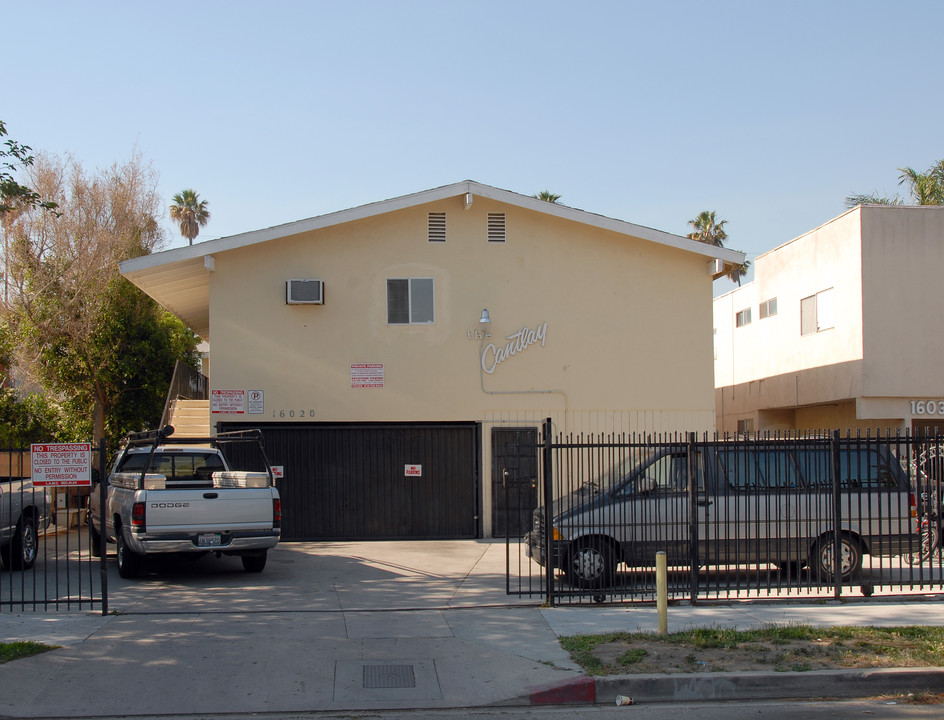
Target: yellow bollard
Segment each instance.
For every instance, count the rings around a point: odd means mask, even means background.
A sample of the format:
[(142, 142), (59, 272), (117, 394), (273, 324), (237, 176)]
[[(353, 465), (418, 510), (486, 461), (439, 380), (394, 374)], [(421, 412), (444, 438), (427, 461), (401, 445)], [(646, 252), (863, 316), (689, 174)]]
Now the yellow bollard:
[(666, 634), (668, 630), (667, 613), (667, 563), (666, 554), (663, 550), (656, 553), (656, 588), (657, 596), (658, 634)]

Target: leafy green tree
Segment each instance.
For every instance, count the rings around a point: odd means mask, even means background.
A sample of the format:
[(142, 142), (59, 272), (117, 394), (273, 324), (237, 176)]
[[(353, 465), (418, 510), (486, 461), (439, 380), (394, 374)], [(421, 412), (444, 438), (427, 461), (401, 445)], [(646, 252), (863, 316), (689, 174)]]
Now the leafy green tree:
[[(728, 221), (718, 219), (715, 211), (705, 211), (700, 213), (688, 223), (694, 229), (685, 237), (701, 242), (723, 248), (728, 237), (724, 227)], [(746, 261), (745, 263), (732, 267), (726, 276), (740, 286), (742, 277), (747, 274), (750, 263)]]
[(5, 317), (0, 320), (0, 448), (24, 447), (33, 442), (48, 440), (67, 441), (73, 439), (63, 436), (61, 409), (41, 394), (32, 393), (23, 398), (18, 397), (3, 371), (12, 364), (14, 357), (14, 342), (8, 323)]
[(191, 246), (193, 241), (197, 237), (200, 228), (205, 226), (210, 218), (210, 213), (207, 208), (207, 200), (200, 201), (198, 193), (191, 189), (186, 189), (172, 197), (173, 203), (170, 207), (170, 218), (179, 225), (182, 236), (187, 238)]
[[(17, 182), (14, 175), (17, 170), (27, 168), (33, 164), (34, 158), (30, 153), (30, 147), (9, 139), (3, 143), (4, 149), (0, 149), (0, 203), (0, 216), (4, 216), (18, 207), (31, 206), (51, 210), (55, 209), (56, 203), (49, 201), (44, 201), (39, 194), (30, 188)], [(0, 138), (8, 135), (4, 121), (0, 120)]]
[(11, 249), (7, 267), (11, 281), (8, 319), (16, 349), (18, 372), (40, 384), (60, 405), (73, 431), (96, 440), (106, 436), (111, 441), (130, 430), (156, 426), (165, 394), (177, 356), (192, 362), (196, 338), (118, 274), (119, 261), (153, 251), (164, 238), (156, 218), (160, 205), (155, 173), (136, 155), (128, 163), (89, 175), (72, 158), (64, 161), (41, 156), (29, 170), (33, 188), (58, 203), (59, 212), (55, 217), (32, 208), (21, 213), (4, 228)]
[(67, 399), (63, 408), (73, 427), (81, 428), (84, 437), (99, 436), (87, 408), (103, 405), (104, 436), (112, 445), (129, 432), (158, 427), (176, 361), (180, 359), (195, 368), (197, 364), (195, 336), (177, 319), (123, 278), (117, 276), (109, 283), (91, 343), (80, 345), (61, 341), (50, 345), (43, 354), (43, 362), (47, 370), (47, 382)]

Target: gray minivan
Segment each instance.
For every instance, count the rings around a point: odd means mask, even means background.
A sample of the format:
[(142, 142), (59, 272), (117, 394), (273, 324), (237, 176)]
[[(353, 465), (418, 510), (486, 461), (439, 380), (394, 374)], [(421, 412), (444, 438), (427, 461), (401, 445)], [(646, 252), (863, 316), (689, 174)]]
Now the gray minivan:
[[(764, 442), (724, 442), (665, 445), (626, 472), (611, 472), (554, 502), (551, 534), (551, 562), (562, 570), (573, 585), (586, 588), (610, 587), (621, 563), (629, 567), (652, 567), (658, 551), (665, 551), (669, 566), (774, 564), (783, 568), (808, 566), (815, 576), (828, 581), (836, 574), (836, 527), (839, 535), (839, 571), (844, 581), (857, 575), (864, 555), (901, 555), (917, 546), (915, 498), (906, 473), (885, 444), (840, 440), (836, 458), (828, 442), (782, 441)], [(543, 566), (548, 562), (544, 539), (544, 509), (535, 510), (533, 530), (526, 537), (527, 554)], [(838, 482), (834, 485), (834, 459), (838, 461)], [(688, 484), (691, 473), (698, 479), (693, 488)]]

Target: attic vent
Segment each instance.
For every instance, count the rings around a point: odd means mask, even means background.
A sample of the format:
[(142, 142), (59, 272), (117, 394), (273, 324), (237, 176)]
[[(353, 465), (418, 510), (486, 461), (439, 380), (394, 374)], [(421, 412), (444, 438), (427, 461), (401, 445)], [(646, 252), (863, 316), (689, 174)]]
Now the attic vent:
[(428, 242), (445, 242), (446, 238), (446, 214), (443, 212), (430, 212), (428, 215)]
[(505, 242), (506, 236), (506, 222), (505, 213), (488, 213), (487, 222), (487, 234), (489, 242)]
[(286, 281), (286, 304), (324, 304), (324, 289), (322, 280), (318, 279), (291, 279)]

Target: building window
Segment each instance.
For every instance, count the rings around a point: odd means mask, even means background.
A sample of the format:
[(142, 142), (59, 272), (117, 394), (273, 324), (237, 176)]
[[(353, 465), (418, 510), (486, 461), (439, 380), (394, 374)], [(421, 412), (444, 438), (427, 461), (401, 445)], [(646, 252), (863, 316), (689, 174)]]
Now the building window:
[(737, 420), (737, 433), (739, 437), (749, 437), (754, 431), (754, 418), (748, 418), (746, 419)]
[(752, 320), (751, 314), (751, 310), (752, 309), (748, 308), (743, 310), (736, 313), (736, 327), (742, 327), (750, 324)]
[(387, 278), (387, 324), (430, 324), (434, 322), (434, 290), (432, 278)]
[(505, 213), (488, 213), (487, 220), (487, 234), (488, 242), (493, 242), (504, 243), (506, 238), (506, 220)]
[(428, 242), (446, 242), (446, 216), (445, 212), (430, 212), (428, 215)]
[(760, 319), (763, 319), (777, 315), (777, 298), (772, 298), (761, 303), (759, 309), (759, 315)]
[(813, 334), (834, 327), (834, 289), (830, 288), (808, 297), (801, 299), (801, 335)]

